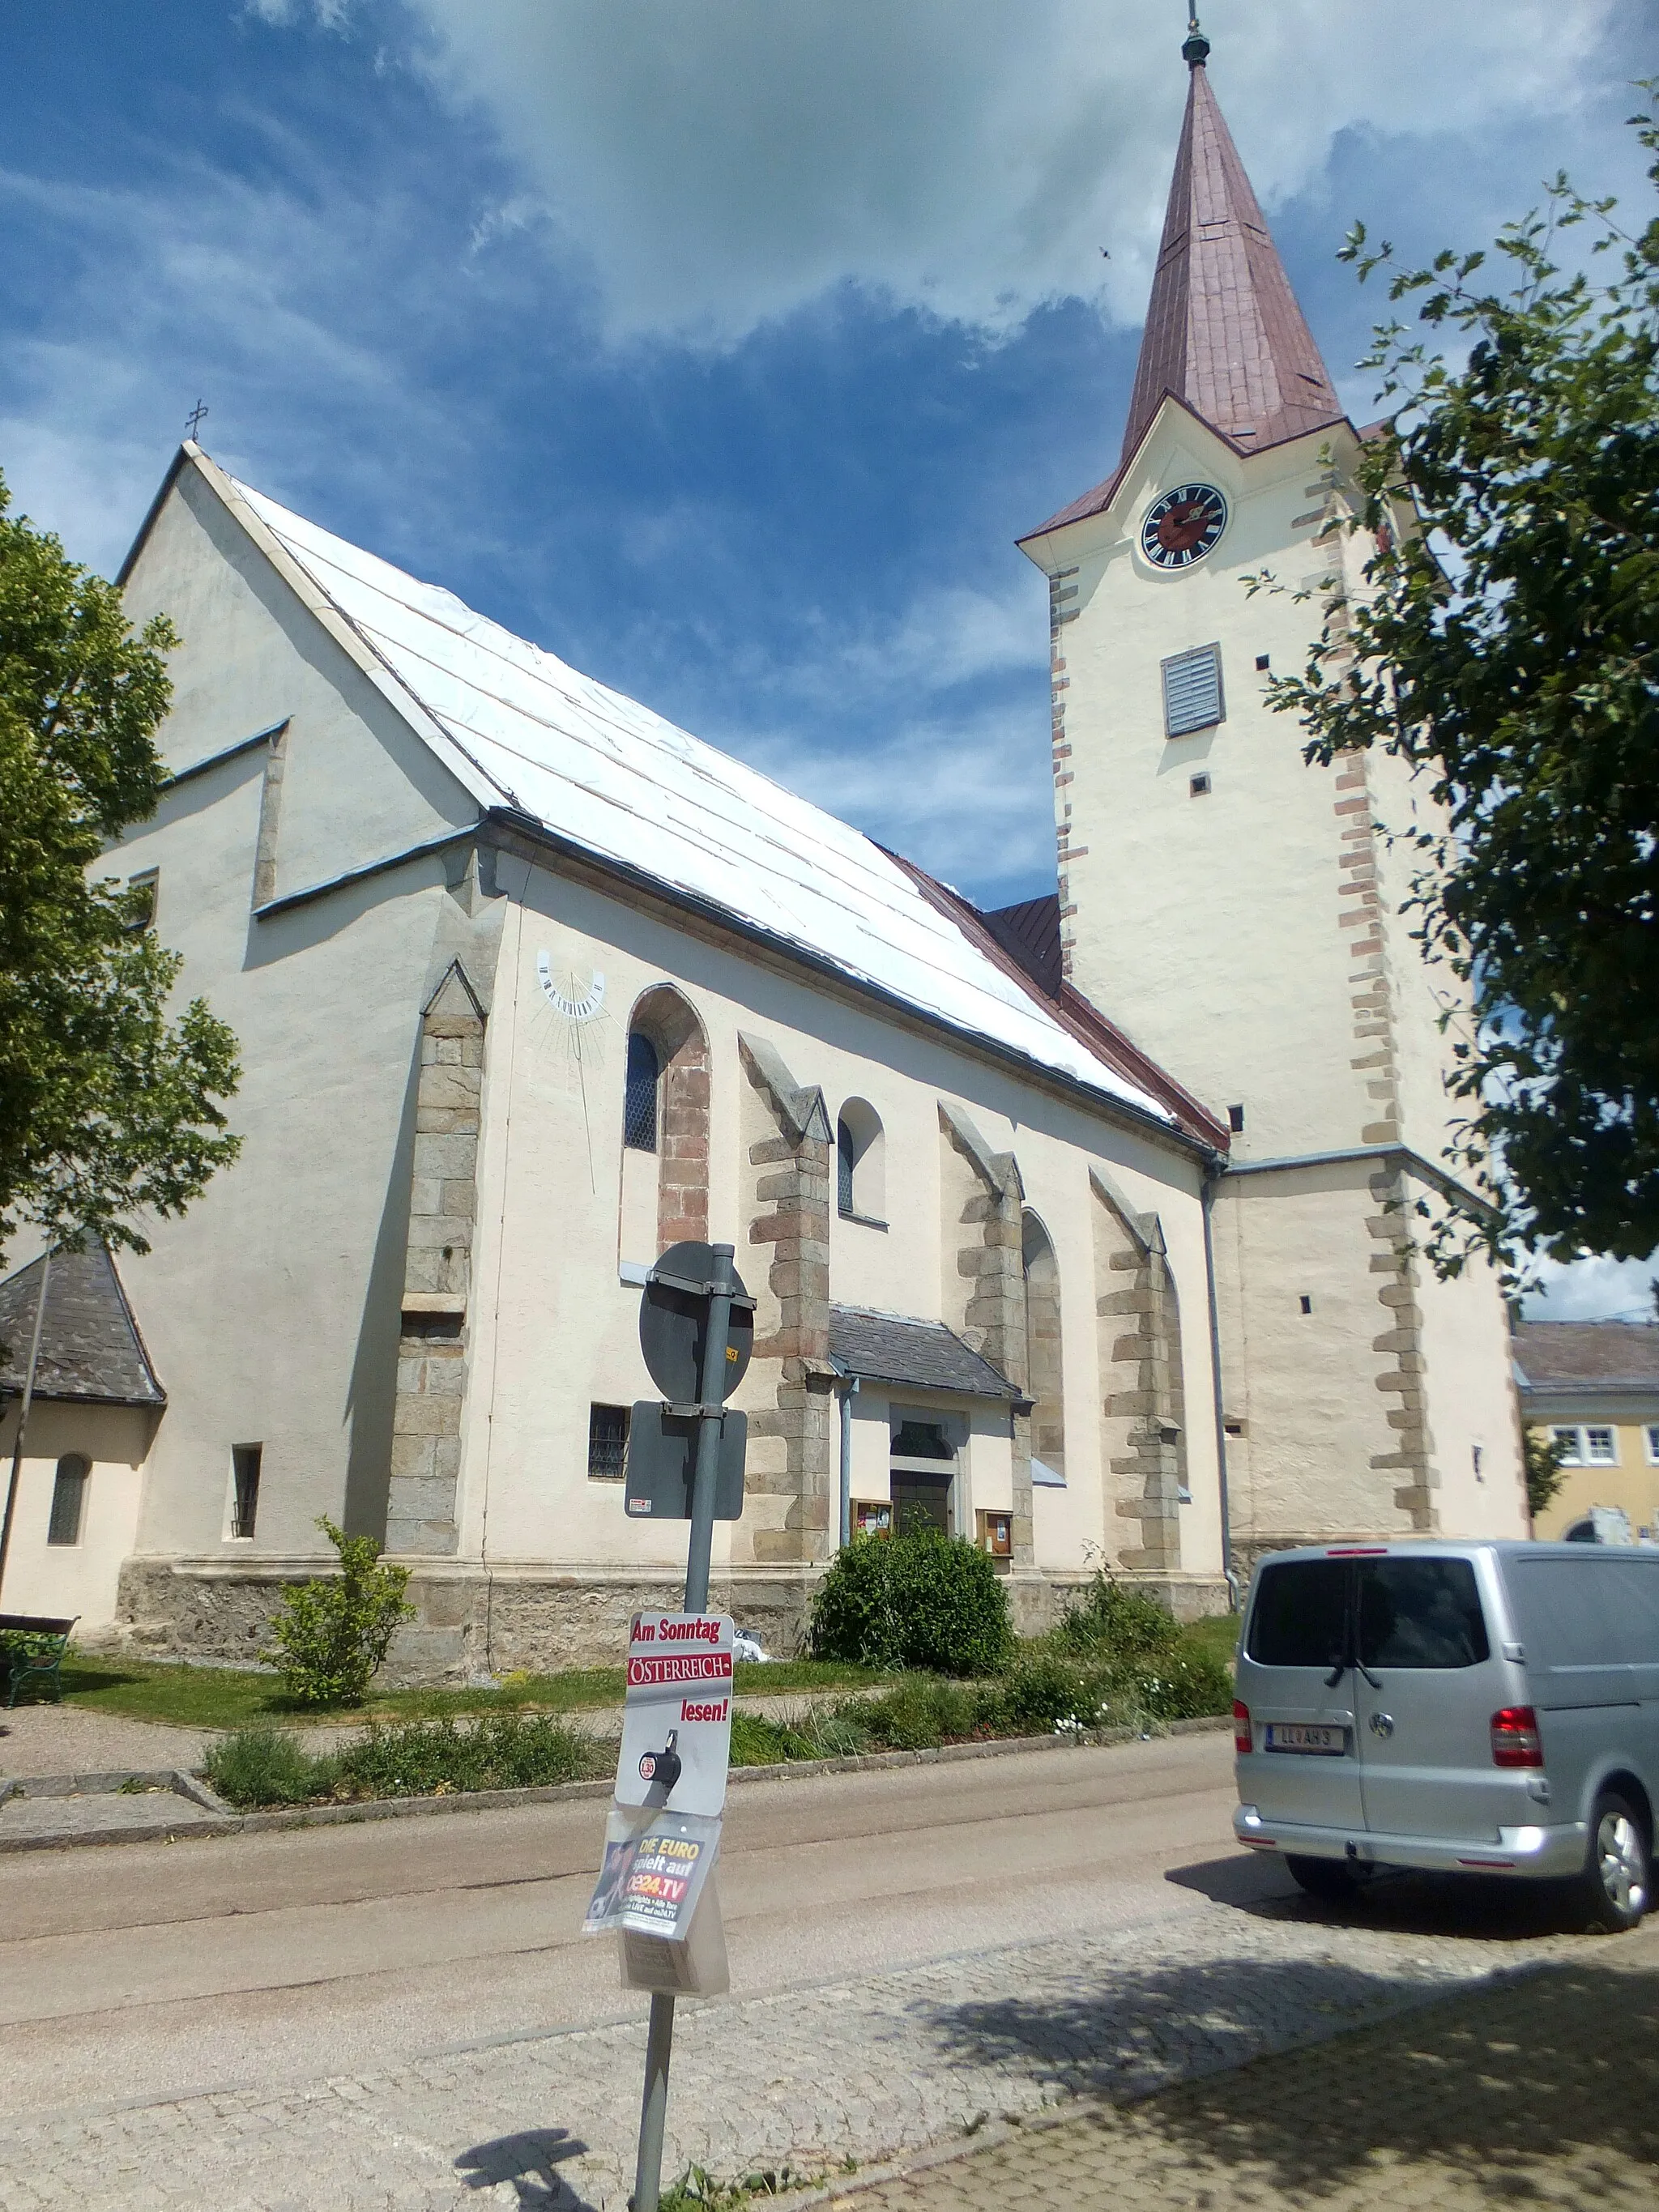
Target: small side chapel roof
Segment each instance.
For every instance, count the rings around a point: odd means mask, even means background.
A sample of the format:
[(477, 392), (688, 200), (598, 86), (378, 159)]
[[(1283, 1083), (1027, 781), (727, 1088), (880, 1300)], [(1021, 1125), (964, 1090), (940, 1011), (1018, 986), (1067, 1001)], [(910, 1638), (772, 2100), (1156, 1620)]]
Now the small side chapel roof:
[(234, 505), (243, 503), (368, 648), (412, 708), (409, 719), (483, 808), (510, 808), (599, 858), (624, 865), (823, 960), (954, 1031), (981, 1038), (1177, 1132), (1179, 1119), (1154, 1091), (1120, 1072), (1048, 1010), (1019, 975), (992, 958), (888, 852), (851, 826), (471, 610), (447, 590), (422, 582), (228, 477), (190, 445), (184, 452)]
[[(81, 1253), (52, 1252), (34, 1383), (34, 1395), (41, 1399), (161, 1407), (167, 1397), (149, 1358), (108, 1250), (93, 1243)], [(44, 1261), (37, 1259), (0, 1284), (0, 1396), (20, 1396), (24, 1385)]]

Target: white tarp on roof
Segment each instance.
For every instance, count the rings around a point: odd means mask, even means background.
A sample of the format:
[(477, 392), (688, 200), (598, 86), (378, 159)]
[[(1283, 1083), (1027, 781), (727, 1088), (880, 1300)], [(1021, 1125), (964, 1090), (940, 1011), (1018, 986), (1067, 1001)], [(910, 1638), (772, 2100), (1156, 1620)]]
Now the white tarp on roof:
[(1101, 1062), (966, 937), (874, 843), (848, 825), (475, 612), (446, 590), (420, 582), (239, 483), (239, 494), (477, 769), (466, 780), (480, 805), (511, 804), (597, 855), (621, 861), (810, 951), (957, 1029), (984, 1036), (1167, 1122), (1174, 1118), (1160, 1103)]

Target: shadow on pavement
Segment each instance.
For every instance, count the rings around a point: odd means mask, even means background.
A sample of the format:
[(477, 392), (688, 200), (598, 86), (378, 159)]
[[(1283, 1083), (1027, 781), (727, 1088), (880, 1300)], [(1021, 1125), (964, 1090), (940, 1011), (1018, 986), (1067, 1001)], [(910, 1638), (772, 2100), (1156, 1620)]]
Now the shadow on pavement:
[(1285, 2018), (1285, 1978), (1297, 2016), (1368, 2009), (1422, 1996), (1420, 1986), (1321, 1960), (1289, 1966), (1233, 1960), (1116, 1976), (1109, 1998), (1059, 2007), (1024, 2005), (1016, 1998), (942, 2014), (938, 2025), (964, 2056), (1046, 2073), (1085, 2094), (1123, 2099), (1155, 2086), (1147, 2061), (1158, 2051), (1204, 2074), (1137, 2108), (1136, 2127), (1154, 2130), (1162, 2154), (1183, 2178), (1179, 2203), (1227, 2204), (1275, 2197), (1301, 2207), (1353, 2190), (1356, 2201), (1395, 2203), (1386, 2185), (1391, 2171), (1431, 2168), (1459, 2194), (1398, 2199), (1401, 2203), (1646, 2205), (1659, 2200), (1659, 1971), (1614, 1964), (1625, 1939), (1608, 1939), (1609, 1958), (1551, 1966), (1296, 2050), (1282, 2051), (1224, 2072), (1230, 2042), (1243, 2059), (1275, 2015)]
[(1395, 1933), (1521, 1942), (1579, 1929), (1566, 1889), (1557, 1883), (1464, 1875), (1445, 1876), (1385, 1870), (1363, 1883), (1352, 1902), (1334, 1905), (1316, 1901), (1300, 1891), (1276, 1856), (1240, 1855), (1170, 1870), (1164, 1880), (1221, 1904), (1266, 1918), (1383, 1929)]
[(516, 2186), (518, 2205), (541, 2212), (595, 2212), (588, 2199), (574, 2191), (556, 2170), (560, 2162), (585, 2154), (588, 2145), (563, 2129), (549, 2129), (519, 2133), (499, 2138), (462, 2152), (454, 2161), (467, 2189), (487, 2190), (507, 2182)]

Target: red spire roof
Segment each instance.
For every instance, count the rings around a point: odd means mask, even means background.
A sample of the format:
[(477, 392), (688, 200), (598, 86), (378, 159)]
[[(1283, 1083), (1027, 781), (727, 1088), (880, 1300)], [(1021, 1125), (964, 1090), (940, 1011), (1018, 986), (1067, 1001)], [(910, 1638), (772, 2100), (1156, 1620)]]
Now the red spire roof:
[(1342, 415), (1324, 364), (1298, 305), (1200, 60), (1192, 64), (1188, 99), (1125, 436), (1124, 459), (1133, 453), (1166, 390), (1183, 398), (1203, 420), (1231, 437), (1260, 447), (1334, 422)]
[(1343, 412), (1207, 79), (1207, 42), (1199, 36), (1188, 40), (1189, 92), (1118, 472), (1042, 526), (1044, 531), (1099, 511), (1109, 503), (1122, 472), (1167, 393), (1177, 398), (1206, 423), (1249, 452), (1341, 420)]

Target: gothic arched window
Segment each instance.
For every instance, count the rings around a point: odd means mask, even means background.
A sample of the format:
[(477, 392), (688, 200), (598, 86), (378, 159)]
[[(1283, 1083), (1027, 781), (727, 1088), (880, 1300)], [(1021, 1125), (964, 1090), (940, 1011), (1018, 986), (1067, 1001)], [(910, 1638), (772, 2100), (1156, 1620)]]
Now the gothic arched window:
[(851, 1097), (844, 1103), (837, 1121), (837, 1212), (842, 1217), (880, 1223), (884, 1212), (884, 1133), (879, 1117), (865, 1100)]
[(658, 1150), (658, 1091), (660, 1071), (657, 1048), (649, 1037), (635, 1029), (629, 1035), (625, 1088), (623, 1139), (625, 1147), (652, 1153)]

